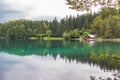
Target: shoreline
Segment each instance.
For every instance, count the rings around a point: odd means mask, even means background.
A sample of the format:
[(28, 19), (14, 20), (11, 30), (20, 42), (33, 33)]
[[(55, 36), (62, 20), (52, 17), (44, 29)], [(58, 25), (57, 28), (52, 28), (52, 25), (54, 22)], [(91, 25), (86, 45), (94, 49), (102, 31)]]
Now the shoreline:
[(107, 39), (97, 38), (98, 43), (99, 42), (104, 41), (109, 41), (116, 42), (120, 42), (120, 38), (112, 39)]
[[(120, 42), (120, 38), (112, 39), (106, 39), (100, 38), (96, 38), (96, 40), (94, 40), (98, 42), (107, 41), (116, 42)], [(85, 41), (84, 38), (73, 38), (69, 40), (74, 40)]]
[[(112, 39), (106, 39), (100, 38), (96, 38), (95, 42), (96, 41), (99, 42), (106, 41), (119, 42), (120, 42), (120, 38)], [(47, 38), (49, 37), (44, 37), (43, 41), (44, 40), (66, 40), (64, 38), (60, 37), (53, 37)], [(70, 40), (83, 41), (85, 41), (84, 38), (80, 38), (82, 37), (78, 38), (72, 38), (68, 40)], [(28, 40), (41, 40), (39, 38), (35, 37), (32, 37), (28, 38)], [(5, 38), (1, 37), (0, 40), (6, 39), (8, 38)], [(22, 40), (24, 39), (19, 39)], [(17, 38), (16, 40), (18, 40)]]

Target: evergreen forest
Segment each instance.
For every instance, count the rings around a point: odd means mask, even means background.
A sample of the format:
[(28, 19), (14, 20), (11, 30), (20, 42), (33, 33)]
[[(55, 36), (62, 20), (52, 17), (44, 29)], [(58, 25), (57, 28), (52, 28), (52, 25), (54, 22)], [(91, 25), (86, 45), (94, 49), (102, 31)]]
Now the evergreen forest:
[(75, 38), (83, 37), (87, 34), (95, 34), (97, 38), (111, 39), (120, 38), (120, 9), (110, 8), (104, 8), (100, 11), (96, 13), (90, 13), (79, 15), (76, 16), (76, 17), (69, 15), (71, 16), (67, 16), (59, 21), (57, 18), (53, 18), (55, 19), (51, 21), (42, 20), (42, 21), (27, 20), (23, 19), (17, 20), (9, 21), (2, 23), (0, 23), (0, 38), (13, 39), (27, 39), (31, 37), (36, 37), (40, 38), (47, 37), (62, 37), (66, 39)]

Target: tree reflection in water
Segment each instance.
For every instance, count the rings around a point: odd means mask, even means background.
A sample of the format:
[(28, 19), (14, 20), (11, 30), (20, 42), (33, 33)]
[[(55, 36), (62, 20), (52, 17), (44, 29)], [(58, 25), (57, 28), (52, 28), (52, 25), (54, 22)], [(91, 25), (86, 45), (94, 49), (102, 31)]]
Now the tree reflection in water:
[(111, 77), (105, 78), (107, 79), (100, 77), (98, 78), (92, 75), (91, 77), (90, 75), (90, 79), (93, 80), (120, 80), (120, 55), (118, 54), (101, 54), (97, 55), (95, 54), (91, 54), (90, 59), (92, 60), (93, 64), (95, 64), (99, 65), (101, 69), (104, 69), (104, 71), (108, 70), (114, 73), (112, 74), (114, 78), (112, 79)]
[[(81, 63), (85, 64), (86, 63), (90, 65), (96, 66), (96, 65), (100, 67), (101, 70), (113, 72), (114, 80), (120, 80), (120, 53), (120, 47), (119, 45), (120, 43), (104, 42), (96, 43), (92, 42), (90, 43), (75, 41), (6, 41), (0, 41), (0, 52), (6, 52), (12, 55), (16, 55), (23, 56), (30, 55), (47, 56), (49, 55), (52, 56), (55, 60), (58, 55), (63, 59), (66, 61), (73, 62), (71, 61), (76, 61), (76, 63)], [(99, 80), (105, 79), (102, 77), (102, 76), (97, 78), (97, 77), (93, 75), (90, 76), (91, 80), (96, 80), (96, 78)], [(112, 79), (108, 78), (105, 80), (110, 80)]]

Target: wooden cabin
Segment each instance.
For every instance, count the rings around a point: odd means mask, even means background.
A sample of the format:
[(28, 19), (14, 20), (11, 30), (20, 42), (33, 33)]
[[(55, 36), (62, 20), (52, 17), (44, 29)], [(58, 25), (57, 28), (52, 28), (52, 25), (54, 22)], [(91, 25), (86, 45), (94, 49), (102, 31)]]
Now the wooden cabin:
[(85, 36), (84, 40), (90, 41), (94, 40), (92, 41), (96, 40), (95, 35), (89, 34)]

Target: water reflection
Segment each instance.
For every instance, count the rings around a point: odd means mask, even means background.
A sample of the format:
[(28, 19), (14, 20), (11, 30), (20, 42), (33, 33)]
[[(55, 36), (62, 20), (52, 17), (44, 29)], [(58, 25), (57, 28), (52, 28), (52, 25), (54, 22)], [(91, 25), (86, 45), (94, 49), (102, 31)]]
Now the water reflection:
[(94, 46), (95, 45), (95, 41), (90, 41), (88, 42), (89, 46)]
[(90, 80), (90, 79), (89, 75), (102, 76), (108, 77), (112, 75), (108, 72), (101, 71), (97, 66), (91, 67), (89, 66), (91, 65), (79, 63), (79, 65), (77, 64), (73, 61), (71, 63), (65, 62), (66, 61), (58, 56), (55, 61), (53, 58), (54, 57), (48, 56), (43, 57), (39, 56), (32, 55), (30, 56), (22, 56), (10, 55), (5, 53), (1, 53), (0, 58), (0, 80)]
[(16, 55), (23, 55), (23, 56), (28, 54), (29, 55), (33, 54), (40, 55), (45, 53), (49, 54), (53, 54), (54, 52), (54, 54), (69, 53), (77, 53), (81, 54), (86, 53), (84, 54), (89, 53), (112, 53), (110, 54), (118, 53), (119, 55), (120, 47), (120, 43), (116, 42), (88, 42), (90, 43), (75, 41), (8, 41), (2, 40), (4, 41), (0, 41), (0, 51), (6, 52), (8, 53), (15, 54), (16, 52)]
[(0, 80), (47, 80), (90, 80), (90, 75), (97, 77), (104, 77), (108, 78), (109, 77), (113, 78), (115, 77), (111, 74), (113, 73), (117, 70), (118, 72), (120, 69), (120, 43), (114, 42), (99, 42), (93, 43), (92, 41), (92, 45), (88, 43), (84, 42), (74, 41), (8, 41), (2, 40), (4, 41), (0, 41)]

